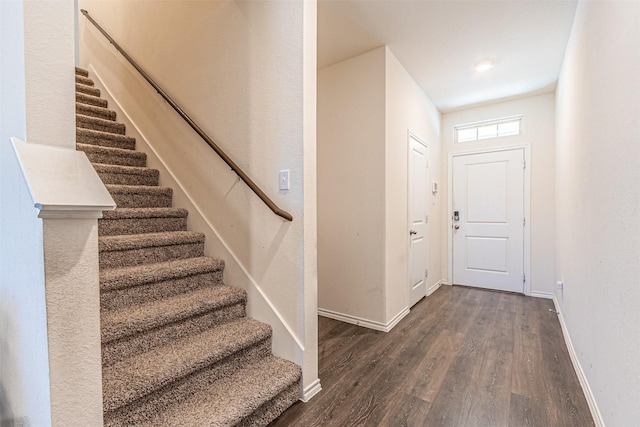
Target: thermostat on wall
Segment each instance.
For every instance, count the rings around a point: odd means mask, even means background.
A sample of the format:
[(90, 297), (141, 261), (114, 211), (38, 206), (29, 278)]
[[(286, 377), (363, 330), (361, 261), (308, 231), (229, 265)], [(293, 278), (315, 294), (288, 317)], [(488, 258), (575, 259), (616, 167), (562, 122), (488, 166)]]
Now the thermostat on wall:
[(435, 181), (433, 181), (432, 184), (432, 191), (434, 194), (438, 192), (438, 183)]

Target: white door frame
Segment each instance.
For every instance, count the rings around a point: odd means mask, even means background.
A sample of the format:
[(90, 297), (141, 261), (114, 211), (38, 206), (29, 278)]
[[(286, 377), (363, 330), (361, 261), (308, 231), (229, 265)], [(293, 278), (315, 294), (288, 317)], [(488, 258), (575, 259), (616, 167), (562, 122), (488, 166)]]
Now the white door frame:
[(453, 158), (459, 156), (507, 151), (522, 149), (524, 150), (524, 157), (526, 166), (524, 170), (524, 212), (526, 220), (524, 228), (524, 273), (526, 279), (524, 283), (524, 295), (531, 296), (531, 250), (530, 229), (531, 217), (530, 210), (531, 188), (531, 167), (530, 144), (523, 145), (517, 145), (501, 146), (485, 149), (454, 152), (449, 153), (448, 158), (448, 203), (447, 207), (446, 218), (448, 241), (448, 277), (447, 282), (453, 285), (453, 233), (452, 229), (453, 225), (452, 217), (453, 207)]
[[(427, 190), (429, 186), (430, 167), (429, 162), (429, 146), (427, 142), (412, 132), (409, 128), (407, 131), (407, 223), (406, 232), (409, 232), (411, 221), (411, 213), (409, 207), (409, 196), (408, 191), (410, 183), (410, 171), (409, 167), (411, 163), (411, 139), (413, 139), (425, 147), (427, 151)], [(409, 283), (411, 275), (411, 259), (410, 255), (411, 245), (411, 239), (407, 238), (407, 278), (408, 282), (405, 284), (407, 295), (407, 305), (410, 306), (410, 298), (411, 292), (409, 287)], [(425, 232), (425, 264), (428, 272), (429, 248), (429, 228), (430, 218), (427, 222)], [(429, 291), (427, 284), (428, 276), (425, 276), (425, 297)], [(430, 214), (429, 201), (427, 198), (426, 211), (428, 218)]]

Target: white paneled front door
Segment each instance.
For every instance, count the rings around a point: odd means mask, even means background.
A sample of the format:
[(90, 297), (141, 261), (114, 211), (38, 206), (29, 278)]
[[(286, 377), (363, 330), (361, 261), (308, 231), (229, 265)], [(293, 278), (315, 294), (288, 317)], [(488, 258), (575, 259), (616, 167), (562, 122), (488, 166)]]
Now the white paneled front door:
[(453, 232), (453, 283), (456, 284), (524, 293), (524, 149), (510, 150), (476, 154), (453, 156)]
[(428, 166), (427, 147), (411, 135), (409, 141), (409, 166), (408, 189), (409, 231), (409, 275), (410, 307), (415, 304), (426, 295), (427, 251), (427, 244), (426, 237), (428, 217), (427, 213), (428, 199)]

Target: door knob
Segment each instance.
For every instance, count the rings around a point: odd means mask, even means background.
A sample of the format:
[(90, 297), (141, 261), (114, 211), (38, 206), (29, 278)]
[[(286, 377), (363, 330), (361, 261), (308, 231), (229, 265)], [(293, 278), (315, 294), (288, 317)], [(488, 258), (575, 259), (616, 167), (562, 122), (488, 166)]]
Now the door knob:
[(454, 224), (454, 229), (456, 229), (456, 230), (460, 228), (460, 226), (456, 224), (455, 226)]
[(414, 235), (417, 234), (417, 231), (413, 230), (410, 230), (410, 235)]

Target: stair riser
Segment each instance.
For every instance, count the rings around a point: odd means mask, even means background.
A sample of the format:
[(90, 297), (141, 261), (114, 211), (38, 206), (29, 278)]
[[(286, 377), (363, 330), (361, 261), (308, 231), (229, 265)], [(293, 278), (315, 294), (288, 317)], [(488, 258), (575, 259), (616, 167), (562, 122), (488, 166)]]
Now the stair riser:
[(76, 83), (75, 87), (75, 91), (78, 93), (88, 94), (89, 95), (97, 97), (100, 97), (101, 93), (100, 90), (94, 87), (78, 84)]
[[(102, 172), (98, 171), (98, 174), (104, 184), (129, 185), (134, 185), (157, 186), (158, 184), (159, 178), (157, 174), (150, 173), (146, 174), (134, 174), (114, 173)], [(159, 230), (163, 232), (168, 230)], [(120, 233), (123, 234), (131, 234), (129, 233)]]
[(93, 147), (87, 147), (77, 146), (77, 150), (84, 151), (91, 163), (95, 163), (117, 165), (123, 166), (146, 167), (146, 155), (143, 153), (131, 151), (130, 153), (113, 153), (100, 150), (94, 150)]
[(245, 316), (246, 312), (245, 306), (246, 300), (237, 303), (219, 308), (202, 315), (189, 318), (142, 333), (111, 342), (102, 345), (102, 366), (109, 366), (122, 360), (142, 353), (163, 345), (169, 344), (178, 339), (207, 330), (213, 327)]
[(107, 120), (116, 121), (116, 115), (115, 111), (110, 110), (98, 107), (91, 106), (86, 104), (76, 103), (76, 113), (88, 116)]
[(75, 75), (75, 82), (79, 84), (87, 85), (88, 86), (94, 86), (94, 82), (90, 78), (79, 75)]
[(101, 251), (99, 255), (99, 262), (100, 268), (104, 268), (125, 267), (150, 263), (163, 262), (176, 259), (183, 259), (204, 256), (204, 242), (199, 243), (194, 243), (180, 244), (165, 246), (160, 246), (118, 251)]
[(84, 129), (88, 129), (120, 135), (124, 135), (126, 132), (126, 128), (124, 124), (107, 120), (91, 117), (80, 116), (76, 115), (76, 127)]
[(108, 104), (107, 100), (97, 97), (88, 95), (81, 93), (76, 93), (76, 102), (85, 104), (92, 105), (104, 108), (107, 108)]
[(134, 305), (141, 304), (166, 298), (171, 297), (205, 287), (223, 283), (223, 272), (221, 268), (220, 270), (208, 273), (193, 275), (188, 277), (144, 284), (137, 286), (114, 290), (102, 291), (100, 297), (101, 309), (106, 310), (118, 309)]
[(180, 401), (194, 394), (207, 389), (210, 384), (225, 376), (231, 375), (247, 364), (253, 363), (269, 355), (271, 351), (271, 339), (265, 339), (218, 362), (211, 366), (194, 373), (189, 376), (169, 385), (127, 405), (110, 411), (105, 411), (104, 420), (104, 425), (110, 427), (136, 425), (150, 420), (164, 409), (176, 401)]
[(142, 219), (138, 218), (130, 219), (100, 219), (98, 222), (98, 233), (103, 236), (114, 235), (140, 234), (143, 233), (152, 233), (168, 231), (183, 231), (187, 230), (187, 217), (179, 218), (154, 218)]
[(172, 207), (172, 195), (150, 193), (146, 194), (142, 193), (143, 194), (113, 193), (112, 191), (111, 195), (118, 207), (123, 208), (148, 207)]
[(244, 427), (267, 426), (284, 412), (288, 408), (300, 399), (300, 381), (291, 385), (274, 398), (236, 425), (235, 427)]

